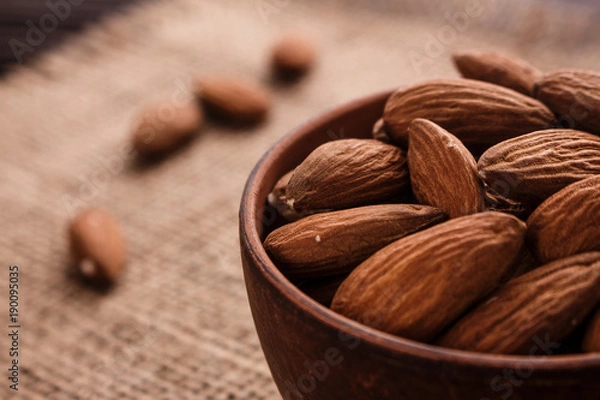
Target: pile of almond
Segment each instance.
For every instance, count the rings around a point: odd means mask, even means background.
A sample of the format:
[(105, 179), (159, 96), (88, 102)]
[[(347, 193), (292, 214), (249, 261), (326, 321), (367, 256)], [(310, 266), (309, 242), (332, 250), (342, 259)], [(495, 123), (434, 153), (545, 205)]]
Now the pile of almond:
[(504, 54), (474, 51), (454, 55), (454, 61), (463, 78), (432, 80), (397, 90), (388, 99), (381, 119), (373, 126), (373, 139), (340, 139), (320, 145), (301, 164), (280, 179), (269, 196), (269, 202), (288, 222), (269, 233), (263, 244), (278, 268), (305, 292), (338, 313), (379, 330), (410, 339), (463, 350), (509, 354), (535, 354), (536, 342), (561, 344), (556, 353), (600, 351), (600, 136), (600, 73), (580, 70), (562, 70), (544, 73), (525, 62)]

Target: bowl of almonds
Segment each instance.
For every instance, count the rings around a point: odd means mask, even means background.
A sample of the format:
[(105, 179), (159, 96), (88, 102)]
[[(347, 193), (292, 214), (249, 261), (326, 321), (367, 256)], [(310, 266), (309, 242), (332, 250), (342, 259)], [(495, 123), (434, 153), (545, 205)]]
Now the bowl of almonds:
[(452, 56), (461, 78), (431, 80), (363, 98), (332, 110), (292, 131), (264, 155), (249, 177), (240, 207), (240, 240), (245, 281), (256, 329), (272, 375), (284, 399), (600, 399), (600, 158), (600, 72), (570, 69), (544, 72), (513, 56), (492, 52), (468, 51)]

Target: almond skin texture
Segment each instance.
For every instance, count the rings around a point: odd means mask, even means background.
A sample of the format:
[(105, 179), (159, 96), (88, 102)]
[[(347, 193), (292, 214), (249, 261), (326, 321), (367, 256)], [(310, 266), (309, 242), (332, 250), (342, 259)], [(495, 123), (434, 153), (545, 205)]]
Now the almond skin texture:
[(453, 135), (431, 121), (416, 118), (408, 127), (410, 144), (407, 155), (412, 189), (415, 196), (419, 203), (433, 206), (441, 209), (451, 218), (467, 215), (483, 211), (486, 207), (485, 202), (483, 184), (478, 174), (476, 161), (467, 148)]
[(316, 53), (314, 44), (308, 38), (298, 34), (288, 34), (279, 40), (275, 45), (273, 49), (272, 60), (272, 66), (276, 75), (284, 79), (295, 79), (307, 73), (315, 62)]
[(191, 102), (184, 104), (174, 104), (170, 102), (164, 102), (147, 108), (140, 114), (132, 135), (132, 147), (142, 156), (151, 156), (160, 155), (172, 151), (190, 139), (196, 133), (203, 123), (204, 119), (203, 113), (197, 102)]
[(385, 106), (383, 117), (393, 142), (403, 147), (408, 146), (408, 125), (416, 118), (428, 119), (452, 133), (475, 155), (479, 155), (494, 144), (513, 137), (552, 126), (554, 122), (554, 116), (548, 108), (538, 101), (515, 91), (485, 82), (467, 79), (440, 79), (421, 83), (395, 92), (388, 100)]
[(544, 263), (579, 253), (591, 251), (600, 251), (600, 174), (596, 176), (571, 184), (544, 201), (531, 215), (527, 221), (527, 244), (534, 255), (540, 262)]
[(198, 80), (195, 84), (195, 93), (200, 98), (208, 113), (220, 119), (234, 123), (245, 124), (253, 124), (263, 121), (266, 117), (271, 106), (271, 99), (269, 93), (260, 86), (251, 82), (227, 76), (213, 76)]
[(386, 204), (367, 206), (313, 215), (283, 226), (270, 233), (264, 243), (265, 248), (280, 270), (289, 278), (294, 280), (336, 275), (346, 273), (379, 249), (398, 239), (443, 221), (447, 218), (441, 210), (429, 206), (400, 204)]
[(589, 323), (586, 328), (582, 344), (582, 350), (585, 352), (600, 352), (600, 308), (594, 315)]
[(545, 104), (553, 111), (559, 115), (561, 125), (590, 132), (600, 136), (600, 73), (591, 71), (566, 69), (546, 74), (536, 85), (536, 98)]
[(334, 311), (377, 329), (403, 337), (428, 343), (467, 309), (497, 286), (515, 260), (523, 243), (525, 226), (523, 222), (507, 214), (492, 212), (484, 212), (450, 220), (392, 243), (376, 253), (358, 266), (338, 289), (331, 306)]
[(511, 55), (492, 51), (466, 51), (453, 54), (452, 59), (457, 69), (464, 78), (473, 79), (487, 82), (508, 88), (529, 96), (533, 96), (534, 86), (536, 82), (542, 77), (542, 72), (528, 63)]
[(106, 211), (96, 208), (91, 208), (83, 211), (74, 218), (70, 225), (69, 230), (70, 245), (72, 260), (78, 271), (83, 277), (94, 283), (104, 285), (114, 283), (121, 274), (125, 261), (126, 254), (125, 243), (118, 224)]
[(600, 301), (600, 252), (581, 254), (552, 262), (507, 283), (496, 290), (483, 302), (459, 321), (444, 335), (436, 343), (445, 347), (473, 351), (504, 354), (544, 354), (537, 343), (554, 342), (559, 343), (569, 335)]
[(524, 204), (533, 209), (543, 201), (569, 184), (600, 174), (600, 137), (584, 132), (567, 129), (555, 129), (535, 132), (504, 141), (488, 149), (480, 158), (478, 162), (479, 173), (487, 185), (502, 191), (505, 196), (513, 200)]
[(286, 194), (288, 200), (296, 211), (313, 210), (340, 209), (382, 202), (400, 194), (409, 187), (410, 182), (405, 152), (397, 147), (372, 139), (343, 139), (325, 143), (318, 147), (297, 167), (288, 184)]

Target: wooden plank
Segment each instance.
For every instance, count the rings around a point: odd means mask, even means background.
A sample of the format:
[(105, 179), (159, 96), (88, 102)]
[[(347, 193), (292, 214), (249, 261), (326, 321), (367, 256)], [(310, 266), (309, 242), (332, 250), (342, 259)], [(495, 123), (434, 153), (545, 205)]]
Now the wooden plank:
[(39, 25), (39, 21), (42, 16), (52, 16), (60, 21), (60, 25), (73, 26), (78, 26), (95, 20), (102, 15), (120, 9), (125, 5), (133, 3), (137, 0), (130, 0), (119, 2), (112, 0), (96, 0), (89, 4), (85, 2), (78, 6), (74, 6), (67, 12), (65, 16), (56, 15), (56, 12), (47, 7), (43, 4), (36, 4), (10, 7), (0, 4), (0, 24), (9, 23), (24, 23), (30, 19), (35, 25)]
[[(13, 63), (18, 61), (9, 43), (11, 39), (17, 39), (22, 43), (26, 43), (26, 37), (32, 26), (36, 28), (41, 28), (46, 36), (42, 43), (34, 46), (35, 50), (31, 52), (25, 52), (21, 55), (23, 60), (31, 59), (44, 50), (63, 40), (73, 32), (109, 13), (117, 11), (140, 0), (86, 0), (79, 5), (73, 5), (65, 17), (59, 18), (47, 5), (45, 1), (35, 0), (14, 0), (4, 1), (0, 0), (0, 65)], [(40, 24), (40, 18), (48, 14), (46, 23), (52, 26), (58, 18), (58, 24), (53, 30), (46, 32)], [(58, 0), (52, 1), (57, 4)]]

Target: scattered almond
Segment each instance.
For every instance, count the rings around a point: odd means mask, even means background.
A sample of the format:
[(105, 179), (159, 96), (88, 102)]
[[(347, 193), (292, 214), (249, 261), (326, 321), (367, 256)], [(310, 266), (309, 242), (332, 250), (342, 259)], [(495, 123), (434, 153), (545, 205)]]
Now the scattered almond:
[(315, 46), (308, 38), (297, 34), (290, 34), (280, 39), (273, 48), (272, 61), (272, 66), (276, 75), (285, 79), (293, 79), (303, 75), (310, 70), (315, 61)]
[(132, 144), (134, 149), (142, 156), (151, 156), (163, 154), (173, 150), (189, 140), (198, 130), (202, 125), (204, 117), (201, 109), (196, 102), (191, 102), (184, 104), (177, 104), (170, 102), (163, 102), (147, 108), (140, 114), (132, 135)]
[(97, 284), (110, 284), (115, 282), (122, 272), (126, 257), (125, 242), (117, 222), (105, 211), (97, 208), (90, 208), (79, 213), (70, 224), (69, 231), (70, 244), (72, 260), (80, 274), (85, 278)]
[(195, 93), (200, 98), (208, 113), (218, 118), (235, 123), (250, 124), (261, 122), (265, 119), (271, 106), (271, 99), (269, 93), (260, 86), (254, 83), (231, 77), (225, 76), (212, 76), (203, 78), (195, 82)]

